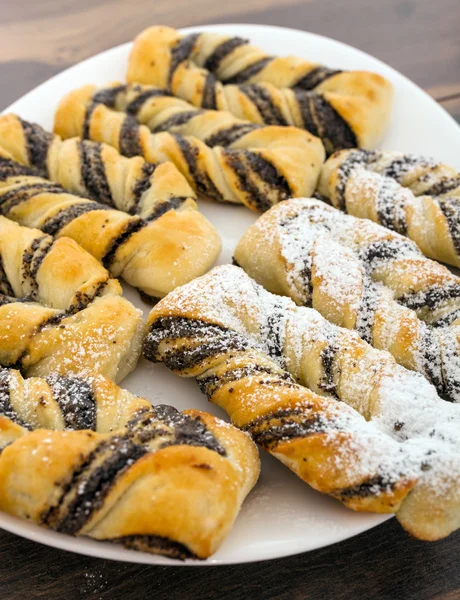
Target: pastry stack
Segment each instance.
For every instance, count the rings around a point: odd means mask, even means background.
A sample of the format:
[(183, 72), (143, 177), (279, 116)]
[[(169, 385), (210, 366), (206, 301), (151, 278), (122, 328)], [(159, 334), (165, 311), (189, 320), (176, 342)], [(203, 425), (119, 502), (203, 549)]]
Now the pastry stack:
[[(339, 501), (352, 510), (395, 514), (404, 529), (419, 539), (438, 540), (460, 528), (460, 279), (441, 263), (460, 267), (460, 177), (453, 169), (430, 158), (376, 149), (387, 127), (392, 105), (392, 83), (375, 73), (332, 68), (298, 58), (270, 56), (244, 39), (204, 32), (186, 35), (167, 27), (149, 27), (133, 43), (125, 81), (83, 86), (59, 101), (53, 133), (10, 113), (0, 118), (0, 510), (64, 533), (120, 543), (129, 548), (181, 559), (203, 559), (215, 552), (229, 531), (246, 496), (255, 484), (260, 470), (256, 444), (282, 462), (312, 488)], [(161, 363), (180, 377), (194, 378), (207, 398), (228, 413), (232, 426), (197, 409), (181, 412), (170, 406), (154, 405), (115, 385), (134, 369), (141, 352), (148, 361)], [(197, 201), (237, 204), (262, 213), (234, 249), (234, 264), (212, 268), (222, 250), (219, 233), (198, 208)], [(145, 324), (140, 311), (124, 298), (117, 276), (138, 290), (145, 301), (155, 304)]]

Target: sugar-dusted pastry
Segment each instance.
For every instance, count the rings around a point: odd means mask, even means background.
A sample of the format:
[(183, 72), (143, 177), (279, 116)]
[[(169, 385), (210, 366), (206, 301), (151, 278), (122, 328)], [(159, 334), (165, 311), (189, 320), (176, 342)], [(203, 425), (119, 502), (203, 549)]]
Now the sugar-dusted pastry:
[(23, 379), (17, 370), (0, 370), (0, 510), (66, 534), (120, 543), (127, 548), (178, 558), (206, 558), (217, 549), (231, 528), (244, 499), (257, 480), (260, 466), (256, 448), (246, 435), (209, 414), (194, 410), (181, 412), (167, 405), (152, 406), (146, 399), (136, 397), (100, 376), (89, 378), (53, 375), (43, 379), (37, 378)]
[(399, 367), (388, 353), (375, 350), (359, 338), (357, 334), (332, 325), (312, 309), (297, 306), (290, 300), (267, 292), (237, 267), (225, 265), (171, 293), (152, 310), (148, 320), (149, 332), (144, 343), (146, 359), (162, 362), (180, 376), (195, 377), (209, 399), (227, 411), (235, 425), (250, 433), (256, 442), (288, 466), (314, 488), (337, 498), (352, 509), (394, 513), (407, 530), (422, 539), (440, 539), (460, 526), (460, 453), (458, 446), (460, 407), (444, 402), (422, 376)]
[(206, 32), (186, 35), (168, 27), (156, 26), (145, 29), (135, 40), (129, 59), (127, 77), (127, 82), (157, 85), (199, 107), (230, 111), (237, 117), (256, 123), (271, 125), (291, 125), (306, 129), (322, 139), (328, 153), (344, 148), (360, 147), (371, 148), (376, 146), (386, 129), (391, 111), (393, 91), (390, 82), (378, 74), (364, 71), (345, 71), (329, 68), (294, 56), (274, 57), (251, 45), (248, 40)]
[(460, 267), (460, 174), (451, 167), (423, 156), (385, 151), (368, 151), (355, 149), (338, 152), (329, 158), (323, 167), (319, 185), (319, 192), (330, 200), (335, 207), (357, 217), (367, 218), (414, 240), (426, 256)]
[[(221, 247), (220, 237), (216, 230), (198, 210), (194, 199), (187, 195), (190, 187), (172, 165), (160, 165), (157, 169), (140, 159), (125, 159), (109, 146), (72, 140), (63, 143), (57, 136), (53, 138), (37, 126), (32, 126), (11, 115), (0, 118), (0, 213), (26, 226), (36, 227), (53, 236), (64, 236), (72, 238), (103, 264), (116, 277), (120, 277), (149, 296), (162, 297), (172, 289), (207, 271), (219, 255)], [(45, 179), (35, 167), (29, 167), (30, 162), (55, 180)], [(77, 195), (88, 191), (98, 202)], [(15, 161), (11, 154), (1, 147), (3, 141), (14, 154)], [(44, 137), (51, 142), (48, 148), (39, 141)], [(73, 195), (55, 181), (59, 181), (73, 190)], [(114, 204), (127, 212), (111, 208)]]
[(426, 258), (412, 241), (377, 224), (345, 214), (315, 199), (294, 199), (276, 207), (261, 217), (243, 236), (235, 252), (235, 260), (252, 277), (270, 291), (289, 296), (299, 305), (312, 306), (333, 323), (357, 331), (362, 338), (378, 348), (388, 350), (401, 365), (424, 374), (436, 387), (439, 393), (452, 400), (460, 401), (460, 280), (444, 266)]
[[(65, 96), (58, 106), (55, 118), (55, 131), (64, 138), (79, 136), (112, 145), (126, 156), (141, 155), (149, 162), (171, 161), (187, 179), (198, 195), (214, 200), (243, 204), (254, 210), (266, 210), (274, 204), (290, 197), (313, 193), (324, 158), (324, 147), (319, 139), (297, 128), (259, 127), (236, 118), (229, 113), (216, 111), (201, 111), (157, 88), (116, 85), (100, 89), (90, 85), (78, 89)], [(135, 119), (148, 123), (154, 133)]]
[(51, 373), (92, 372), (100, 373), (118, 382), (135, 367), (140, 353), (144, 328), (141, 313), (121, 295), (121, 287), (95, 259), (71, 239), (64, 237), (55, 240), (41, 231), (20, 226), (4, 217), (0, 217), (0, 365), (7, 366), (17, 365), (28, 375), (44, 376)]

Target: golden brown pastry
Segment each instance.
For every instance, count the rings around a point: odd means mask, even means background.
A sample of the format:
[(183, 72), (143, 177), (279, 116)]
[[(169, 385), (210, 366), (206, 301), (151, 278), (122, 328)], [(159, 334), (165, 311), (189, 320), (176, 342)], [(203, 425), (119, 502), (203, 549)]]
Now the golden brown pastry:
[[(279, 459), (317, 490), (330, 494), (356, 510), (395, 512), (404, 527), (416, 536), (425, 539), (440, 539), (460, 526), (460, 453), (458, 446), (460, 407), (443, 402), (422, 376), (399, 367), (388, 353), (372, 349), (354, 333), (330, 324), (314, 310), (296, 306), (291, 300), (270, 294), (259, 286), (237, 267), (225, 265), (171, 293), (152, 310), (148, 320), (149, 329), (144, 352), (147, 359), (162, 362), (177, 374), (186, 377), (195, 377), (210, 400), (226, 410), (235, 425), (250, 433), (256, 442)], [(440, 485), (444, 491), (440, 498)]]
[(306, 129), (322, 139), (328, 153), (344, 148), (360, 147), (374, 148), (380, 140), (388, 125), (393, 93), (391, 84), (379, 74), (363, 71), (344, 71), (325, 67), (294, 56), (274, 57), (249, 44), (248, 40), (205, 32), (186, 35), (168, 27), (154, 26), (146, 29), (136, 38), (128, 63), (127, 82), (152, 84), (169, 90), (175, 95), (199, 107), (230, 111), (237, 117), (256, 123), (271, 125), (291, 125)]
[(319, 192), (330, 200), (335, 207), (355, 216), (370, 219), (415, 241), (426, 256), (460, 267), (460, 175), (452, 168), (423, 156), (384, 151), (368, 151), (355, 149), (338, 152), (329, 158), (323, 167), (319, 185)]
[(20, 226), (0, 216), (0, 365), (21, 367), (28, 375), (44, 376), (51, 373), (92, 372), (100, 373), (118, 382), (135, 367), (140, 353), (144, 327), (140, 312), (129, 302), (120, 296), (122, 288), (97, 261), (69, 238), (63, 237), (56, 240), (38, 230)]
[(177, 558), (206, 558), (216, 550), (231, 528), (244, 498), (256, 482), (259, 471), (259, 461), (256, 449), (248, 437), (209, 414), (193, 410), (181, 412), (168, 405), (152, 406), (146, 399), (136, 397), (100, 376), (91, 378), (52, 376), (45, 379), (33, 378), (25, 380), (15, 370), (1, 370), (0, 375), (0, 510), (67, 534), (120, 543), (129, 548)]
[(424, 257), (416, 245), (406, 238), (368, 220), (349, 216), (317, 200), (295, 198), (264, 214), (245, 234), (235, 250), (235, 260), (247, 273), (271, 292), (289, 296), (299, 305), (313, 306), (326, 318), (337, 325), (356, 330), (362, 338), (378, 348), (388, 350), (401, 365), (424, 374), (436, 387), (439, 393), (451, 400), (460, 401), (460, 283), (458, 278), (442, 265)]
[(38, 125), (28, 122), (13, 114), (0, 115), (0, 146), (10, 153), (14, 160), (24, 165), (36, 168), (41, 176), (61, 185), (71, 192), (125, 212), (150, 220), (157, 218), (169, 210), (176, 209), (183, 204), (195, 209), (190, 211), (190, 219), (202, 219), (193, 202), (195, 195), (185, 179), (177, 170), (172, 163), (148, 164), (140, 157), (129, 159), (120, 155), (113, 147), (100, 143), (75, 139), (63, 140), (57, 135), (48, 132)]
[[(69, 93), (59, 104), (55, 118), (55, 131), (64, 138), (79, 136), (112, 145), (126, 156), (142, 155), (148, 162), (172, 161), (198, 194), (209, 199), (243, 204), (254, 210), (266, 210), (272, 205), (289, 197), (313, 193), (324, 158), (324, 149), (320, 140), (297, 128), (259, 127), (235, 118), (230, 113), (215, 111), (202, 111), (156, 88), (115, 84), (111, 87), (99, 89), (89, 85)], [(152, 133), (135, 119), (134, 115), (159, 133)]]
[[(37, 227), (54, 236), (64, 236), (72, 238), (101, 262), (115, 276), (120, 277), (149, 296), (162, 297), (176, 286), (186, 282), (209, 269), (220, 253), (221, 245), (219, 234), (198, 210), (195, 201), (189, 196), (187, 183), (171, 165), (161, 165), (156, 169), (141, 159), (125, 159), (109, 146), (74, 140), (63, 142), (56, 136), (49, 144), (49, 157), (45, 161), (48, 152), (44, 146), (40, 146), (40, 139), (49, 135), (37, 126), (32, 126), (10, 115), (0, 118), (0, 213), (26, 226)], [(38, 165), (43, 173), (71, 188), (76, 194), (69, 194), (65, 188), (40, 176), (40, 172), (29, 164)], [(75, 195), (88, 192), (97, 198), (97, 202)], [(11, 154), (1, 148), (2, 141), (14, 154), (15, 161)], [(131, 213), (112, 209), (110, 202)]]

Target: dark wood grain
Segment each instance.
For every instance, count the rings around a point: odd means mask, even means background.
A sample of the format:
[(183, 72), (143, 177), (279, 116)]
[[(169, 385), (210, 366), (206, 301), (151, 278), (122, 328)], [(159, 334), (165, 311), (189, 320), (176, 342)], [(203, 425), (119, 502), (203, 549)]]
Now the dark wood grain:
[[(273, 24), (299, 28), (339, 39), (371, 53), (401, 71), (427, 90), (456, 118), (460, 121), (460, 45), (457, 40), (460, 17), (460, 0), (296, 0), (234, 0), (227, 2), (212, 0), (140, 0), (133, 2), (122, 0), (15, 0), (3, 3), (0, 15), (0, 107), (4, 107), (30, 89), (75, 62), (130, 39), (148, 23), (165, 23), (176, 27), (210, 22), (243, 22)], [(393, 519), (371, 531), (332, 547), (284, 559), (244, 565), (213, 568), (150, 567), (99, 560), (54, 550), (0, 531), (0, 600), (45, 599), (49, 600), (110, 599), (189, 599), (276, 600), (325, 599), (452, 600), (460, 598), (460, 532), (438, 543), (423, 543), (410, 538)]]
[(80, 556), (52, 549), (3, 533), (0, 539), (2, 572), (0, 592), (2, 600), (51, 599), (79, 600), (85, 598), (105, 600), (121, 599), (190, 600), (217, 600), (222, 598), (236, 600), (360, 599), (416, 600), (459, 598), (460, 575), (458, 550), (460, 546), (460, 532), (445, 541), (429, 544), (410, 539), (393, 519), (371, 531), (331, 547), (288, 558), (251, 564), (205, 568), (193, 568), (157, 567), (114, 562)]

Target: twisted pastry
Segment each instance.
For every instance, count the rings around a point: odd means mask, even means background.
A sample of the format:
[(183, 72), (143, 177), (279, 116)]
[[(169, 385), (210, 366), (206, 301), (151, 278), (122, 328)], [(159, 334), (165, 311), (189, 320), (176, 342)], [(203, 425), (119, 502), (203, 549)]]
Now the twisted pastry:
[[(114, 210), (110, 206), (71, 194), (59, 185), (41, 177), (36, 169), (26, 166), (29, 160), (24, 157), (24, 134), (28, 125), (11, 115), (7, 135), (1, 137), (4, 142), (9, 135), (9, 145), (23, 165), (13, 160), (11, 155), (0, 147), (0, 212), (23, 225), (37, 227), (54, 236), (66, 236), (72, 238), (101, 262), (116, 277), (120, 276), (149, 296), (161, 297), (176, 286), (208, 270), (219, 254), (221, 247), (220, 237), (214, 228), (197, 209), (196, 204), (191, 197), (168, 196), (172, 188), (169, 165), (159, 178), (155, 178), (154, 166), (137, 159), (128, 160), (118, 155), (114, 149), (108, 146), (70, 140), (63, 143), (56, 137), (50, 147), (50, 159), (47, 163), (55, 180), (61, 181), (78, 193), (93, 189), (100, 201), (107, 202), (107, 181), (113, 182), (112, 191), (118, 186), (118, 192), (112, 196), (141, 212), (145, 218)], [(183, 191), (189, 188), (177, 172), (179, 179), (179, 189)], [(159, 184), (164, 186), (162, 200), (155, 193)], [(38, 138), (44, 132), (33, 126)], [(123, 192), (131, 187), (134, 191), (130, 194)], [(38, 143), (36, 138), (30, 133), (30, 139)], [(56, 158), (57, 151), (61, 151), (60, 158)], [(86, 177), (79, 178), (82, 171)]]
[(452, 400), (460, 401), (460, 350), (459, 346), (460, 290), (458, 278), (445, 267), (424, 257), (414, 243), (401, 236), (367, 220), (346, 215), (319, 201), (311, 199), (296, 199), (274, 208), (256, 222), (244, 235), (235, 252), (235, 261), (270, 292), (289, 296), (299, 305), (312, 306), (333, 323), (357, 331), (362, 338), (378, 348), (388, 350), (401, 365), (424, 374), (435, 386), (440, 394)]
[[(405, 526), (416, 535), (430, 540), (445, 535), (458, 525), (458, 498), (456, 494), (456, 476), (447, 479), (441, 465), (458, 466), (453, 444), (439, 441), (439, 454), (444, 460), (434, 460), (439, 478), (452, 492), (439, 512), (443, 515), (438, 526), (435, 519), (425, 520), (436, 497), (436, 489), (423, 479), (422, 461), (426, 458), (423, 444), (408, 444), (407, 450), (372, 423), (368, 423), (351, 407), (330, 397), (322, 397), (295, 382), (282, 367), (284, 329), (279, 324), (279, 315), (284, 313), (285, 306), (280, 307), (279, 298), (273, 297), (273, 310), (268, 309), (263, 325), (259, 326), (261, 309), (265, 309), (269, 300), (258, 297), (262, 290), (247, 278), (243, 282), (231, 272), (232, 267), (224, 266), (172, 292), (155, 307), (149, 317), (149, 333), (145, 342), (145, 355), (148, 360), (164, 362), (169, 369), (184, 377), (195, 377), (210, 400), (226, 410), (237, 427), (249, 432), (256, 442), (288, 466), (315, 489), (331, 495), (352, 509), (382, 512), (398, 512), (411, 489), (415, 489), (413, 506), (404, 522)], [(258, 334), (266, 328), (265, 344), (259, 343)], [(424, 508), (416, 499), (424, 496)], [(253, 298), (245, 296), (248, 288), (252, 291)]]
[(330, 200), (335, 207), (355, 216), (370, 219), (415, 241), (425, 255), (458, 267), (460, 262), (460, 175), (452, 168), (428, 158), (421, 156), (396, 152), (352, 150), (339, 152), (330, 157), (323, 167), (319, 184), (319, 192)]
[[(269, 294), (237, 268), (229, 265), (216, 268), (208, 274), (174, 291), (153, 309), (148, 319), (149, 333), (146, 338), (144, 354), (148, 360), (163, 362), (178, 375), (195, 378), (210, 400), (226, 410), (237, 427), (249, 432), (256, 442), (288, 466), (315, 489), (339, 499), (351, 509), (382, 512), (395, 512), (406, 529), (422, 539), (439, 539), (460, 526), (460, 455), (457, 448), (460, 414), (456, 406), (442, 402), (423, 378), (396, 366), (388, 354), (373, 350), (354, 334), (331, 325), (310, 309), (298, 308), (289, 300)], [(301, 383), (319, 392), (323, 397), (295, 383), (285, 368)], [(414, 394), (414, 384), (420, 388), (419, 395)], [(372, 421), (367, 423), (357, 410)]]
[(232, 526), (243, 500), (257, 480), (259, 469), (257, 451), (247, 436), (208, 414), (193, 410), (181, 412), (170, 406), (162, 405), (152, 407), (147, 400), (133, 396), (102, 377), (89, 378), (52, 376), (45, 379), (23, 379), (17, 371), (3, 369), (0, 373), (0, 510), (67, 534), (88, 536), (98, 540), (119, 542), (129, 548), (179, 558), (205, 558), (216, 550)]
[(157, 218), (162, 214), (185, 203), (188, 208), (195, 208), (190, 213), (190, 220), (195, 217), (202, 218), (193, 202), (195, 195), (183, 176), (179, 173), (172, 163), (148, 164), (139, 157), (129, 159), (120, 155), (114, 148), (103, 144), (75, 139), (63, 140), (57, 135), (48, 132), (38, 125), (28, 122), (13, 114), (0, 115), (0, 146), (10, 153), (14, 160), (24, 165), (36, 168), (40, 176), (60, 184), (72, 192), (133, 215), (137, 215), (147, 220)]
[(322, 139), (328, 153), (344, 148), (376, 146), (387, 127), (392, 103), (392, 86), (385, 78), (374, 73), (362, 71), (343, 71), (329, 68), (295, 57), (273, 57), (249, 44), (247, 40), (205, 32), (183, 36), (176, 30), (166, 27), (149, 27), (136, 38), (129, 58), (127, 81), (133, 83), (155, 84), (199, 107), (230, 111), (237, 117), (256, 123), (271, 125), (291, 125), (306, 129)]
[(64, 237), (56, 240), (38, 230), (22, 227), (0, 216), (0, 364), (7, 366), (18, 365), (29, 375), (47, 375), (51, 373), (86, 372), (98, 372), (118, 382), (135, 367), (140, 353), (144, 327), (140, 312), (129, 302), (120, 296), (121, 287), (98, 262), (72, 240)]
[[(99, 90), (94, 86), (85, 86), (68, 94), (60, 103), (55, 116), (55, 131), (64, 138), (79, 136), (110, 144), (127, 156), (141, 155), (149, 162), (172, 161), (198, 194), (213, 200), (244, 204), (252, 209), (263, 211), (279, 201), (314, 190), (324, 158), (324, 149), (320, 140), (297, 128), (258, 127), (235, 118), (229, 113), (214, 111), (201, 111), (157, 88), (116, 85)], [(133, 114), (152, 128), (154, 135), (147, 127), (138, 124)]]

